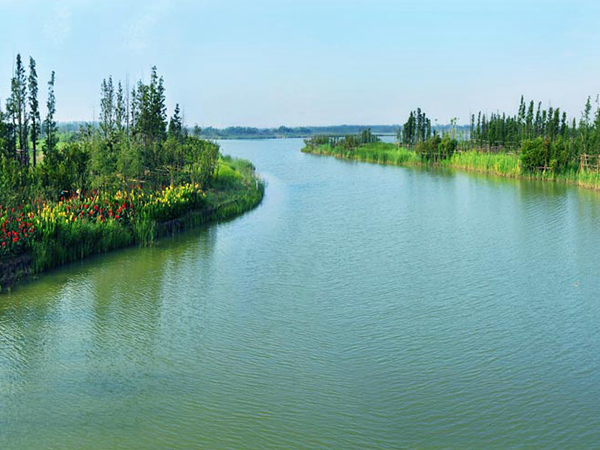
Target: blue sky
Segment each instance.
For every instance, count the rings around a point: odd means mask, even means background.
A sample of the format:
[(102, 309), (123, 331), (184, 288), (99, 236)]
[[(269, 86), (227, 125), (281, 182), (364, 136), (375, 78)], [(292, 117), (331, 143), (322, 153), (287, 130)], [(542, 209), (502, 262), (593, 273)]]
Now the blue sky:
[[(404, 122), (409, 111), (419, 106), (443, 123), (454, 117), (467, 124), (470, 111), (515, 111), (521, 95), (561, 108), (578, 117), (587, 96), (600, 94), (600, 2), (579, 0), (428, 1), (382, 0), (252, 0), (173, 0), (115, 1), (66, 0), (60, 1), (0, 0), (0, 96), (4, 104), (15, 54), (35, 57), (41, 79), (47, 80), (52, 69), (57, 73), (58, 119), (63, 120), (91, 120), (98, 111), (100, 82), (109, 75), (124, 80), (147, 79), (153, 64), (165, 78), (170, 113), (176, 101), (183, 105), (187, 123), (216, 126), (241, 125), (255, 126), (352, 124), (391, 124)], [(40, 91), (45, 102), (45, 86)]]

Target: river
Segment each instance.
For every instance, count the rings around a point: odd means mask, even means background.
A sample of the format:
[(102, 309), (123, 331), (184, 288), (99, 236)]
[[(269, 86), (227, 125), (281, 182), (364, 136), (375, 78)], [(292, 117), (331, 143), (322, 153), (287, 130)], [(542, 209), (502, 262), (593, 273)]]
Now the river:
[(129, 448), (284, 449), (501, 448), (527, 446), (539, 448), (592, 448), (600, 443), (600, 194), (558, 184), (506, 179), (450, 171), (371, 165), (300, 153), (302, 140), (222, 141), (224, 152), (252, 160), (268, 184), (265, 199), (257, 209), (229, 222), (193, 230), (145, 249), (131, 248), (63, 267), (0, 297), (0, 449), (85, 449)]

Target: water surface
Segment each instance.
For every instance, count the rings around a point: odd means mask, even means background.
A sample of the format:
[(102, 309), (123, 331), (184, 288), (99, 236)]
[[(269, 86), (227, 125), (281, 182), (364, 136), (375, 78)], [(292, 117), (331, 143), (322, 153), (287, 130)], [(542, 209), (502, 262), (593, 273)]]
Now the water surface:
[(104, 449), (109, 448), (305, 449), (480, 448), (522, 446), (554, 448), (591, 448), (600, 443), (600, 199), (597, 193), (555, 184), (502, 179), (461, 173), (371, 165), (299, 153), (302, 140), (223, 141), (224, 152), (251, 159), (268, 183), (265, 201), (255, 210), (230, 222), (194, 230), (149, 249), (129, 249), (59, 269), (0, 298), (0, 448)]

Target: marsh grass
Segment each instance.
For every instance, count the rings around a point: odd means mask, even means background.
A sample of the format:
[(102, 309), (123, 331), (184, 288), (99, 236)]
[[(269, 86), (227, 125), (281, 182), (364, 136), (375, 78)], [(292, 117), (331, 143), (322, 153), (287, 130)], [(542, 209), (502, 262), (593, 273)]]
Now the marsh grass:
[(474, 151), (468, 151), (466, 152), (456, 153), (449, 159), (442, 162), (442, 165), (453, 168), (492, 174), (510, 177), (519, 177), (521, 173), (519, 158), (517, 155), (504, 153), (485, 153)]
[[(564, 172), (556, 173), (549, 170), (540, 172), (529, 172), (523, 171), (519, 155), (515, 153), (489, 153), (472, 150), (454, 153), (451, 158), (434, 164), (449, 168), (496, 175), (505, 177), (535, 179), (568, 183), (591, 189), (600, 190), (600, 173), (570, 169)], [(407, 148), (387, 143), (377, 143), (364, 145), (348, 152), (328, 145), (302, 148), (303, 153), (325, 155), (371, 163), (406, 166), (417, 165), (432, 165), (423, 161), (417, 153)]]
[(48, 236), (44, 239), (33, 243), (32, 253), (33, 257), (33, 272), (38, 273), (66, 263), (82, 259), (91, 255), (105, 252), (130, 245), (134, 243), (134, 236), (132, 232), (117, 222), (107, 222), (102, 224), (95, 222), (82, 222), (78, 223), (76, 227), (60, 225), (54, 231), (53, 236)]
[(393, 165), (412, 165), (421, 164), (421, 160), (417, 153), (403, 147), (399, 147), (393, 144), (378, 142), (380, 143), (367, 144), (351, 150), (346, 150), (339, 147), (332, 147), (329, 145), (323, 145), (315, 147), (305, 147), (302, 151), (306, 153), (335, 156), (340, 158), (357, 160), (363, 162)]

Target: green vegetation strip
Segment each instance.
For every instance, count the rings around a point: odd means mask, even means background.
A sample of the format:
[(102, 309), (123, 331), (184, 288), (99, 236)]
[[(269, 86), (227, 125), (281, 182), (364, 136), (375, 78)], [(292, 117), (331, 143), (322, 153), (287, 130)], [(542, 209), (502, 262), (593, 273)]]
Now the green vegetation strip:
[(219, 161), (216, 177), (210, 189), (204, 190), (197, 184), (183, 184), (150, 191), (138, 189), (130, 191), (118, 191), (113, 194), (93, 192), (86, 196), (76, 196), (46, 203), (37, 207), (25, 204), (15, 208), (0, 208), (0, 222), (4, 234), (10, 236), (9, 240), (3, 239), (0, 249), (0, 281), (5, 290), (25, 278), (63, 264), (82, 259), (89, 256), (136, 244), (143, 246), (152, 245), (157, 238), (212, 221), (229, 219), (251, 209), (260, 203), (264, 194), (264, 185), (256, 175), (250, 162), (225, 157)]
[[(587, 188), (600, 189), (600, 174), (594, 171), (570, 169), (558, 173), (549, 169), (544, 171), (523, 169), (523, 160), (528, 157), (523, 153), (492, 153), (475, 150), (455, 152), (448, 158), (435, 161), (435, 165), (451, 168), (514, 178), (526, 178), (565, 182)], [(431, 165), (430, 161), (417, 151), (393, 144), (379, 142), (379, 143), (364, 144), (352, 149), (345, 149), (339, 146), (333, 146), (328, 144), (316, 145), (307, 145), (301, 150), (305, 153), (332, 156), (339, 158), (379, 164), (409, 166)]]

